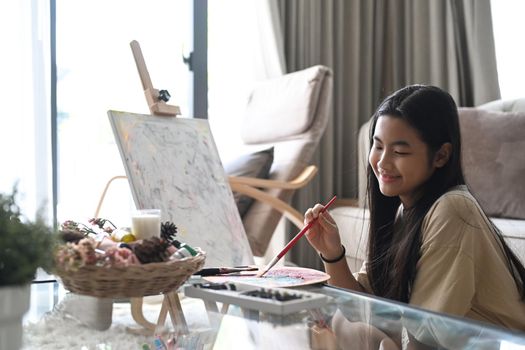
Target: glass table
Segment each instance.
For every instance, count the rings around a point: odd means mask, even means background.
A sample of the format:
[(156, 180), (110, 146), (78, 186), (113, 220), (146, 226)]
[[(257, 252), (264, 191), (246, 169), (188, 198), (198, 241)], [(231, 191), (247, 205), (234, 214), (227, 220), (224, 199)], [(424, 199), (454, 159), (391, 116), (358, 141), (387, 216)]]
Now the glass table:
[(39, 268), (36, 273), (36, 275), (31, 284), (31, 297), (30, 304), (31, 306), (29, 312), (24, 317), (24, 321), (28, 321), (33, 322), (37, 321), (42, 314), (51, 310), (65, 294), (66, 292), (61, 286), (57, 280), (56, 277), (47, 273), (43, 270)]
[[(218, 302), (214, 307), (210, 307), (210, 302), (182, 295), (184, 287), (179, 291), (183, 312), (188, 324), (187, 332), (181, 332), (168, 323), (169, 328), (164, 339), (171, 338), (175, 341), (178, 349), (394, 349), (518, 349), (525, 350), (525, 333), (512, 331), (477, 322), (436, 313), (364, 294), (324, 285), (313, 285), (293, 290), (317, 293), (327, 296), (327, 302), (323, 306), (282, 315), (251, 310), (237, 306), (231, 303), (227, 306)], [(85, 347), (85, 349), (120, 349), (118, 340), (103, 347)], [(114, 328), (117, 321), (114, 313), (113, 324), (108, 331), (127, 333), (126, 328)], [(150, 349), (155, 349), (153, 334), (141, 339), (137, 344), (143, 344), (145, 339), (149, 339)], [(31, 310), (38, 310), (39, 299), (32, 299)], [(94, 337), (103, 337), (104, 332), (93, 331)], [(156, 304), (156, 310), (160, 309), (160, 304)], [(145, 349), (141, 346), (137, 345), (136, 349)], [(132, 337), (131, 333), (122, 336)]]
[[(249, 311), (243, 308), (230, 306), (226, 312), (209, 312), (210, 326), (212, 333), (213, 349), (251, 348), (262, 349), (502, 349), (525, 349), (525, 333), (511, 331), (486, 324), (436, 313), (364, 294), (325, 285), (314, 285), (300, 290), (327, 295), (330, 301), (321, 308), (305, 310), (287, 315), (279, 315)], [(194, 345), (199, 344), (190, 333), (181, 344)]]

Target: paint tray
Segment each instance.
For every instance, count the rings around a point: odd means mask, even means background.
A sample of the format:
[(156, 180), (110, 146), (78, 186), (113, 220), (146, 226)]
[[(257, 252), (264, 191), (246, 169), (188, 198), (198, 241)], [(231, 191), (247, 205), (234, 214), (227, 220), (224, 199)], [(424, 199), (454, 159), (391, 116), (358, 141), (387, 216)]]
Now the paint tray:
[(249, 309), (272, 314), (285, 315), (308, 309), (319, 308), (323, 306), (329, 301), (326, 295), (299, 290), (282, 288), (267, 288), (250, 285), (237, 282), (223, 283), (211, 283), (205, 282), (189, 284), (184, 288), (184, 292), (187, 297), (199, 298), (205, 301), (218, 302), (226, 304), (237, 305), (242, 308)]

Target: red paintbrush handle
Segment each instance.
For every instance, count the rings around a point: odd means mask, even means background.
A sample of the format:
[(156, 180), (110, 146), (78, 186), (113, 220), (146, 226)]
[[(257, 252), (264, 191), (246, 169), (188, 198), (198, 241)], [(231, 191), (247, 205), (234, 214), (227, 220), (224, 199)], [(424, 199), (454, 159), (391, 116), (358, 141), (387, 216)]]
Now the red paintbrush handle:
[[(312, 226), (315, 222), (316, 222), (317, 218), (308, 223), (293, 239), (289, 241), (289, 242), (278, 255), (279, 259), (283, 257), (296, 243)], [(336, 200), (336, 196), (334, 196), (324, 207), (321, 211), (321, 213), (325, 212), (330, 205)]]

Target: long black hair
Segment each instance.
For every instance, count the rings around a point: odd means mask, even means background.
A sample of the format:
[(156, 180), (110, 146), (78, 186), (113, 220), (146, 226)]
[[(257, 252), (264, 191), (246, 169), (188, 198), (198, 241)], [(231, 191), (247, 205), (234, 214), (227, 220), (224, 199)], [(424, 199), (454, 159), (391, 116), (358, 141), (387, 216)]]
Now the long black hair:
[[(417, 131), (422, 140), (428, 147), (430, 161), (443, 144), (450, 143), (452, 148), (448, 162), (442, 167), (436, 169), (423, 186), (420, 196), (412, 208), (403, 212), (403, 220), (395, 220), (400, 204), (400, 197), (387, 197), (381, 193), (378, 181), (369, 163), (367, 170), (367, 193), (370, 212), (370, 229), (368, 249), (368, 276), (372, 289), (376, 295), (408, 303), (411, 295), (411, 289), (416, 276), (416, 266), (420, 257), (421, 239), (421, 226), (424, 218), (433, 203), (451, 187), (465, 184), (461, 162), (461, 143), (458, 110), (453, 98), (446, 92), (434, 86), (412, 85), (401, 89), (386, 98), (380, 105), (372, 118), (370, 132), (370, 146), (372, 147), (374, 133), (378, 118), (385, 115), (401, 118)], [(505, 242), (499, 231), (492, 225), (506, 255), (509, 268), (524, 300), (525, 292), (523, 285), (525, 278), (525, 269), (519, 260)]]

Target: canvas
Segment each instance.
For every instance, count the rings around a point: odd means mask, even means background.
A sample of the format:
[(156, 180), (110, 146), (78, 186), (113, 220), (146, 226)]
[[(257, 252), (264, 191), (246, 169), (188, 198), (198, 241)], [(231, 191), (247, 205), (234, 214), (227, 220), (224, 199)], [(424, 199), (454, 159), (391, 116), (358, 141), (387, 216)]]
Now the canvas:
[(206, 266), (232, 266), (253, 264), (253, 258), (240, 216), (238, 211), (207, 120), (156, 116), (114, 111), (109, 111), (108, 114), (129, 181), (136, 208), (161, 208), (161, 221), (172, 221), (178, 228), (177, 236), (179, 240), (206, 251)]

